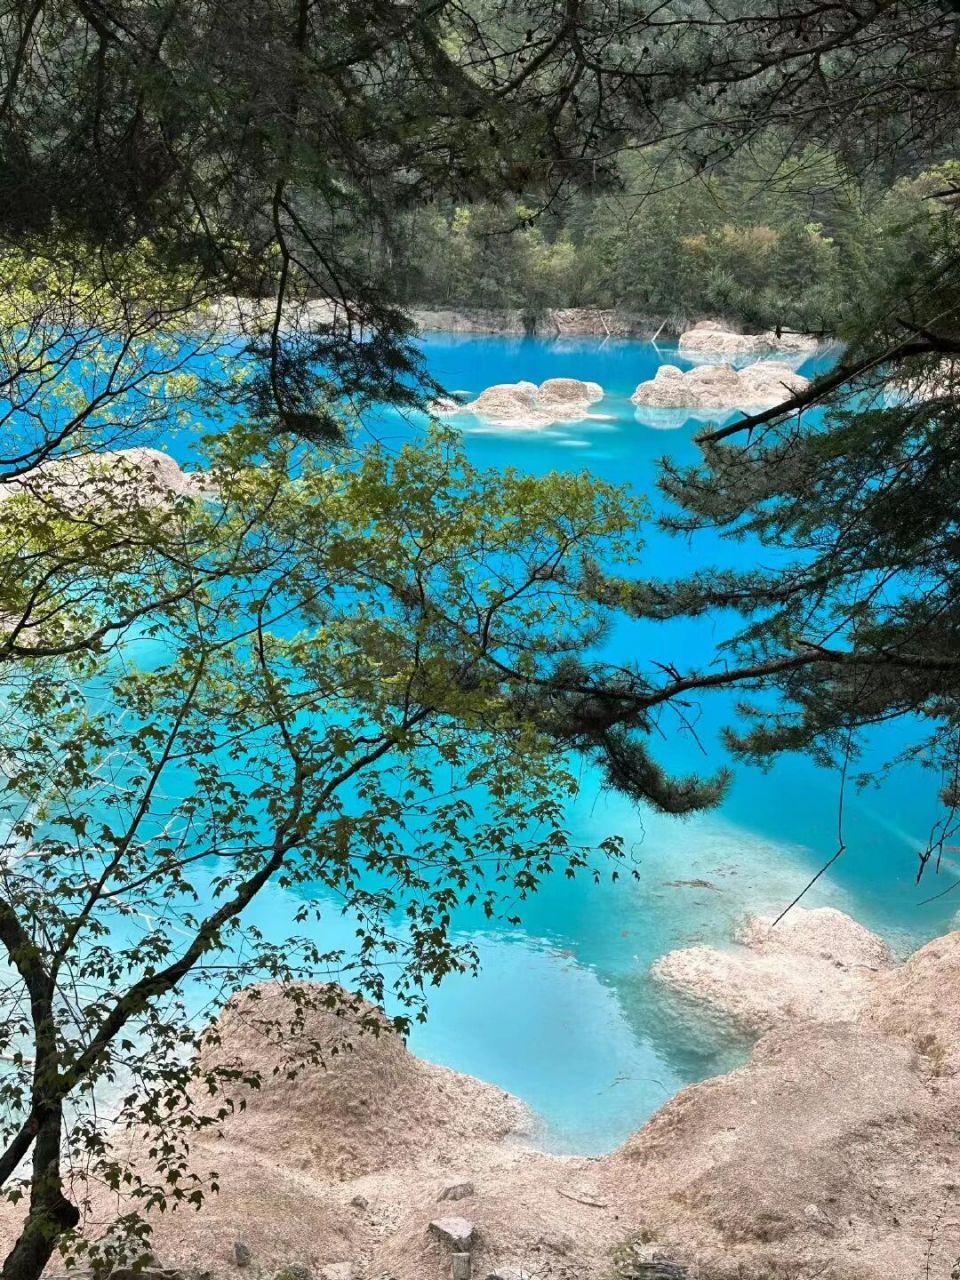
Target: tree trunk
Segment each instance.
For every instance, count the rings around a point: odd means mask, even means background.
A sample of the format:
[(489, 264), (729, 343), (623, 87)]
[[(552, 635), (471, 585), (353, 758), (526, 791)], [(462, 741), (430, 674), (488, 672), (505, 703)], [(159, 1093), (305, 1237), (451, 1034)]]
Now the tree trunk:
[(61, 1151), (62, 1110), (59, 1104), (43, 1113), (38, 1125), (34, 1149), (29, 1211), (23, 1231), (4, 1263), (2, 1270), (2, 1280), (38, 1280), (64, 1233), (77, 1225), (80, 1215), (77, 1207), (63, 1195), (60, 1165)]

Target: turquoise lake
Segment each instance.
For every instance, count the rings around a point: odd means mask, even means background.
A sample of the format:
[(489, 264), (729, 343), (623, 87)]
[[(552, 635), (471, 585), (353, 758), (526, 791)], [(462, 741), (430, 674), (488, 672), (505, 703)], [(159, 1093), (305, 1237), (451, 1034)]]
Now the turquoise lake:
[[(553, 1149), (597, 1153), (617, 1145), (681, 1087), (740, 1063), (749, 1050), (663, 997), (647, 977), (650, 962), (668, 950), (702, 941), (724, 943), (746, 911), (780, 911), (836, 849), (840, 777), (794, 757), (765, 773), (738, 765), (733, 790), (719, 812), (682, 822), (638, 810), (584, 775), (580, 801), (569, 820), (579, 840), (596, 842), (611, 831), (624, 835), (640, 878), (613, 883), (553, 882), (523, 909), (523, 927), (479, 935), (483, 969), (478, 977), (451, 979), (432, 997), (430, 1021), (415, 1032), (410, 1046), (421, 1055), (497, 1083), (528, 1101), (542, 1119), (542, 1141)], [(695, 461), (697, 421), (669, 431), (639, 422), (628, 396), (664, 362), (690, 367), (674, 348), (622, 341), (434, 337), (423, 343), (431, 372), (449, 389), (478, 393), (491, 384), (568, 375), (601, 383), (607, 394), (585, 422), (538, 431), (491, 428), (463, 419), (468, 453), (478, 466), (512, 466), (540, 474), (553, 469), (584, 469), (607, 480), (629, 484), (657, 505), (656, 464), (663, 455)], [(951, 896), (921, 905), (955, 878), (951, 867), (916, 884), (917, 857), (938, 815), (936, 777), (915, 768), (900, 768), (875, 790), (848, 791), (844, 821), (848, 851), (807, 896), (806, 905), (836, 905), (885, 935), (900, 952), (949, 927), (957, 905)], [(673, 661), (681, 667), (704, 660), (731, 623), (719, 620), (625, 627), (611, 643), (617, 657)], [(650, 530), (644, 571), (665, 576), (708, 564), (756, 564), (757, 549), (706, 534), (687, 541)], [(659, 759), (681, 770), (712, 770), (727, 759), (715, 733), (732, 715), (731, 701), (720, 697), (701, 704), (697, 741), (665, 718)], [(878, 758), (895, 749), (907, 730), (896, 725), (871, 747)], [(370, 425), (382, 440), (406, 435), (407, 424), (385, 420)], [(798, 367), (808, 375), (819, 369), (814, 360)], [(678, 883), (700, 880), (710, 889)]]
[[(422, 1056), (495, 1083), (524, 1099), (539, 1116), (541, 1144), (552, 1150), (599, 1153), (618, 1145), (681, 1087), (742, 1063), (750, 1047), (665, 997), (648, 978), (650, 963), (671, 949), (701, 942), (725, 944), (745, 913), (781, 911), (836, 849), (840, 776), (801, 759), (784, 759), (768, 774), (739, 765), (731, 793), (719, 811), (685, 821), (657, 816), (605, 791), (587, 768), (568, 825), (576, 842), (595, 846), (610, 833), (623, 836), (636, 878), (555, 880), (520, 908), (523, 925), (508, 929), (464, 923), (464, 931), (478, 943), (482, 964), (479, 976), (451, 978), (431, 996), (429, 1020), (412, 1035), (411, 1048)], [(459, 416), (471, 460), (482, 467), (514, 467), (540, 474), (556, 469), (581, 470), (632, 487), (657, 506), (657, 463), (664, 455), (695, 462), (697, 421), (667, 431), (638, 420), (628, 396), (664, 362), (690, 366), (674, 349), (641, 342), (431, 337), (423, 343), (430, 370), (449, 390), (476, 393), (495, 383), (569, 376), (599, 382), (607, 392), (585, 421), (543, 430), (496, 429)], [(938, 816), (936, 777), (915, 767), (897, 769), (876, 790), (848, 791), (845, 809), (846, 853), (808, 894), (804, 905), (836, 905), (887, 937), (900, 953), (950, 927), (960, 894), (922, 903), (956, 878), (952, 865), (916, 884), (917, 856)], [(704, 663), (733, 626), (725, 618), (623, 626), (610, 640), (610, 655), (620, 660), (671, 662), (682, 668)], [(711, 773), (728, 761), (717, 732), (733, 715), (732, 699), (716, 696), (699, 707), (696, 738), (666, 715), (657, 749), (660, 761), (677, 771)], [(666, 577), (708, 565), (755, 565), (757, 548), (705, 534), (689, 541), (650, 530), (643, 572)], [(258, 898), (250, 917), (268, 932), (284, 938), (294, 903), (278, 888)], [(364, 424), (372, 437), (399, 444), (421, 424), (382, 413)], [(330, 947), (350, 941), (350, 926), (331, 905), (321, 928)], [(869, 749), (877, 759), (896, 749), (909, 730), (893, 725)], [(810, 375), (819, 365), (808, 361), (799, 370)], [(170, 448), (188, 459), (189, 445)]]

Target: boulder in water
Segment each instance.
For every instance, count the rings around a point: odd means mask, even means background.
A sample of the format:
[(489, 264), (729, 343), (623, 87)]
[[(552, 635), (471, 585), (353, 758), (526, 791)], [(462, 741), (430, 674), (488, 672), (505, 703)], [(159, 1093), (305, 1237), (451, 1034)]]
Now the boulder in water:
[(808, 381), (781, 362), (759, 361), (739, 370), (728, 364), (699, 366), (685, 372), (673, 365), (661, 365), (653, 379), (640, 383), (631, 398), (635, 405), (657, 409), (716, 410), (724, 411), (769, 408), (786, 400), (809, 385)]
[(664, 986), (719, 1013), (747, 1032), (758, 1033), (786, 1021), (854, 1021), (864, 1012), (877, 975), (889, 969), (893, 961), (883, 940), (843, 913), (832, 908), (794, 909), (775, 927), (764, 917), (750, 917), (737, 933), (737, 945), (727, 949), (699, 946), (670, 952), (654, 963), (651, 973)]
[(811, 335), (782, 330), (778, 332), (768, 331), (757, 334), (744, 334), (733, 331), (714, 321), (702, 321), (680, 335), (678, 345), (683, 355), (730, 356), (742, 356), (767, 352), (813, 355), (821, 345), (820, 340)]
[(464, 405), (448, 400), (443, 402), (442, 413), (446, 415), (465, 412), (495, 424), (531, 428), (545, 427), (561, 421), (577, 421), (587, 417), (590, 405), (604, 397), (603, 389), (598, 383), (563, 377), (549, 379), (538, 385), (528, 381), (495, 385), (486, 389), (474, 400)]
[(604, 390), (598, 383), (563, 377), (547, 379), (539, 387), (538, 400), (541, 405), (567, 408), (578, 411), (584, 406), (602, 399)]

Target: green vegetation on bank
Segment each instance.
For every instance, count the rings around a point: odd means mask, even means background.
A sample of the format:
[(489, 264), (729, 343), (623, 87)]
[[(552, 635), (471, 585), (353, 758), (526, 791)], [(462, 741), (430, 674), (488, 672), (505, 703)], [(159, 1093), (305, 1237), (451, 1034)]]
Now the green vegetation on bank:
[(854, 173), (833, 150), (812, 145), (793, 155), (773, 132), (720, 168), (695, 176), (682, 159), (663, 148), (622, 158), (618, 188), (601, 193), (576, 192), (539, 214), (525, 203), (433, 205), (412, 215), (404, 255), (393, 263), (401, 301), (439, 307), (514, 307), (534, 316), (548, 308), (603, 307), (667, 318), (676, 328), (705, 315), (719, 315), (750, 330), (779, 326), (837, 335), (854, 331), (864, 323), (864, 299), (876, 296), (905, 261), (922, 259), (933, 218), (943, 212), (930, 198), (957, 178), (960, 168), (955, 162), (891, 179)]

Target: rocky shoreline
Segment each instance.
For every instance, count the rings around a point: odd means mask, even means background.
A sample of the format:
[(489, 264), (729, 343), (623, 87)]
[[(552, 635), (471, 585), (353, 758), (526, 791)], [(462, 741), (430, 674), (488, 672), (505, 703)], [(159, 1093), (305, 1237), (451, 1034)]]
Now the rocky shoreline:
[[(703, 1280), (880, 1280), (929, 1274), (947, 1280), (960, 1249), (960, 932), (937, 939), (897, 966), (880, 939), (837, 910), (797, 910), (778, 926), (749, 919), (728, 949), (691, 948), (658, 961), (654, 977), (684, 999), (762, 1034), (743, 1068), (682, 1090), (618, 1150), (602, 1158), (555, 1156), (535, 1148), (525, 1107), (495, 1087), (416, 1059), (395, 1035), (355, 1036), (352, 1049), (288, 1075), (292, 1039), (262, 1034), (286, 1002), (275, 986), (241, 994), (223, 1015), (206, 1066), (241, 1062), (262, 1072), (263, 1086), (246, 1097), (246, 1107), (192, 1141), (195, 1171), (219, 1170), (221, 1189), (199, 1212), (155, 1214), (153, 1244), (158, 1267), (222, 1277), (289, 1275), (290, 1280), (342, 1280), (600, 1280), (688, 1276)], [(313, 1010), (297, 1033), (311, 1044), (333, 1045), (345, 1024), (329, 1011)], [(117, 1211), (96, 1188), (89, 1188), (91, 1223)], [(7, 1204), (0, 1212), (0, 1234), (13, 1236), (17, 1213)]]
[(540, 310), (517, 308), (492, 309), (482, 308), (440, 308), (414, 307), (408, 313), (420, 332), (444, 332), (468, 335), (554, 337), (639, 337), (650, 338), (660, 331), (676, 333), (665, 316), (599, 308), (551, 308)]

